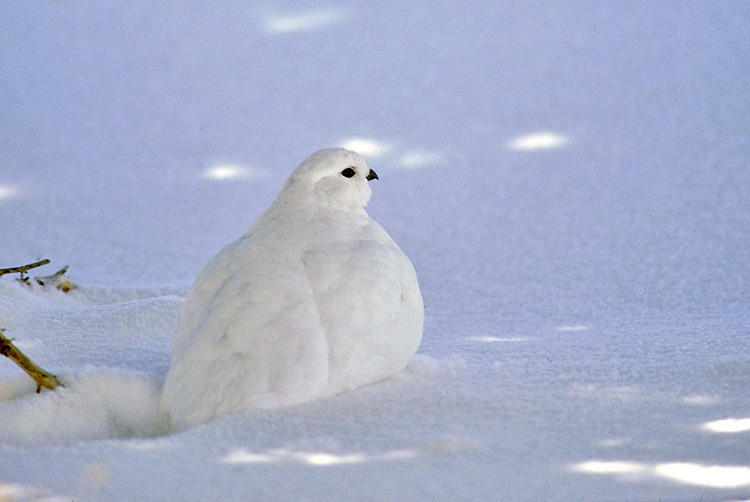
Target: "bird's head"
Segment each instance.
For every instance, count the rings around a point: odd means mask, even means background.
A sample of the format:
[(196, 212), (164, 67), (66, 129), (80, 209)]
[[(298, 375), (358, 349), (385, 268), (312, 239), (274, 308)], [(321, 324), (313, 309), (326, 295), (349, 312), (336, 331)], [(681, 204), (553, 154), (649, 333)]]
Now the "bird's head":
[(341, 148), (330, 148), (317, 151), (300, 164), (287, 181), (280, 196), (286, 204), (304, 204), (316, 207), (323, 207), (354, 211), (363, 210), (371, 196), (369, 181), (378, 178), (374, 171), (370, 169), (363, 158), (357, 153)]

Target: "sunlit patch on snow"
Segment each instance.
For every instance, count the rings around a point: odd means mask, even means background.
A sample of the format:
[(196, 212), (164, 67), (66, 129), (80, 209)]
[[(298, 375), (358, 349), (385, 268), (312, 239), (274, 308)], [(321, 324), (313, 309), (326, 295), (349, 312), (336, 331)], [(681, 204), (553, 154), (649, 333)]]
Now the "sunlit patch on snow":
[(0, 482), (0, 500), (18, 500), (40, 496), (39, 490), (29, 488), (16, 484), (9, 484)]
[(572, 466), (572, 470), (579, 472), (583, 472), (599, 474), (629, 474), (642, 472), (646, 468), (641, 464), (632, 462), (614, 461), (588, 461)]
[(716, 488), (737, 488), (750, 486), (750, 467), (738, 466), (703, 465), (695, 463), (682, 463), (678, 462), (654, 464), (650, 464), (621, 461), (601, 461), (593, 460), (570, 466), (574, 472), (619, 476), (634, 475), (665, 478), (675, 482), (692, 485)]
[(565, 145), (569, 143), (569, 139), (562, 135), (550, 132), (537, 132), (514, 138), (507, 143), (507, 148), (511, 150), (520, 151), (531, 151), (557, 148)]
[(696, 406), (703, 406), (714, 405), (720, 402), (719, 398), (715, 396), (701, 395), (690, 395), (682, 398), (682, 402), (689, 405)]
[(72, 498), (66, 497), (57, 497), (51, 496), (43, 489), (19, 484), (7, 483), (0, 481), (0, 501), (42, 500), (46, 502), (55, 502), (67, 500), (72, 500)]
[(389, 145), (383, 142), (361, 137), (355, 137), (344, 140), (341, 144), (342, 147), (356, 152), (364, 156), (373, 157), (377, 157), (386, 154), (391, 149)]
[(344, 20), (346, 14), (341, 10), (330, 8), (289, 15), (275, 17), (267, 21), (266, 28), (268, 32), (281, 34), (315, 30), (338, 23)]
[(261, 178), (265, 175), (262, 171), (248, 167), (232, 164), (218, 164), (208, 168), (203, 172), (203, 176), (208, 179), (220, 181), (247, 178)]
[(610, 448), (614, 448), (623, 446), (630, 442), (627, 438), (607, 438), (605, 439), (601, 439), (596, 443), (600, 446)]
[(734, 433), (750, 431), (750, 418), (737, 419), (729, 418), (730, 419), (725, 419), (709, 422), (703, 425), (703, 428), (712, 432), (719, 433)]
[(376, 461), (399, 460), (419, 457), (421, 452), (414, 450), (394, 450), (379, 454), (314, 452), (279, 449), (270, 450), (264, 453), (256, 453), (247, 451), (242, 448), (231, 452), (220, 460), (222, 463), (237, 464), (253, 464), (264, 463), (293, 462), (322, 467), (363, 463), (369, 461)]
[(376, 462), (399, 461), (437, 455), (449, 455), (476, 450), (482, 448), (482, 443), (475, 442), (471, 439), (446, 436), (433, 439), (415, 444), (408, 448), (396, 449), (378, 453), (354, 452), (337, 452), (290, 448), (271, 449), (261, 453), (249, 451), (243, 448), (234, 450), (218, 460), (222, 463), (231, 464), (295, 463), (318, 467), (358, 464), (369, 462)]
[(556, 328), (558, 332), (569, 332), (567, 333), (586, 331), (592, 329), (592, 327), (587, 325), (563, 325)]
[(267, 463), (274, 463), (280, 460), (280, 456), (270, 454), (254, 453), (243, 450), (236, 450), (231, 452), (221, 459), (221, 462), (233, 464), (244, 464)]
[(718, 488), (736, 488), (750, 486), (750, 467), (740, 466), (723, 466), (715, 465), (709, 466), (692, 463), (668, 463), (656, 465), (655, 470), (656, 474), (682, 483), (694, 485)]
[(362, 454), (345, 454), (345, 455), (325, 453), (298, 453), (294, 455), (302, 462), (316, 466), (327, 466), (347, 464), (354, 464), (363, 462), (367, 460), (367, 456)]
[(18, 188), (12, 186), (6, 185), (0, 185), (0, 201), (13, 198), (13, 197), (17, 196), (19, 192)]
[(444, 162), (444, 155), (437, 151), (415, 150), (406, 152), (400, 157), (398, 162), (403, 167), (409, 169), (418, 169)]
[(506, 337), (484, 336), (476, 336), (474, 337), (469, 337), (468, 340), (476, 342), (485, 343), (510, 343), (527, 341), (529, 338), (517, 337)]

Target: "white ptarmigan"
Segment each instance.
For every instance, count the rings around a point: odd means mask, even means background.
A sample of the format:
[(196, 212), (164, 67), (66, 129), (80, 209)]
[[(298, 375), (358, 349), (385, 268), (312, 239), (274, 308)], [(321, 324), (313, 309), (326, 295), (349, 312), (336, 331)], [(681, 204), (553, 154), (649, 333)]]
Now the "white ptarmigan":
[(218, 416), (255, 407), (266, 408), (287, 406), (329, 396), (389, 377), (403, 369), (419, 346), (423, 330), (424, 308), (416, 274), (411, 262), (382, 227), (370, 218), (364, 208), (371, 196), (369, 181), (378, 178), (360, 155), (339, 147), (315, 152), (294, 171), (272, 205), (243, 236), (220, 251), (202, 271), (188, 293), (174, 339), (171, 365), (163, 389), (161, 404), (177, 428), (203, 422)]

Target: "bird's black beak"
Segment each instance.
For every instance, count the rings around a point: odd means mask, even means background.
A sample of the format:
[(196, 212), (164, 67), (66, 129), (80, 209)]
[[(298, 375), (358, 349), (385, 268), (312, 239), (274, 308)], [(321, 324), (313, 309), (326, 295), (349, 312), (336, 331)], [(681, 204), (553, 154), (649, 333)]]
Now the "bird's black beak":
[(366, 178), (368, 181), (380, 179), (379, 178), (377, 174), (372, 168)]

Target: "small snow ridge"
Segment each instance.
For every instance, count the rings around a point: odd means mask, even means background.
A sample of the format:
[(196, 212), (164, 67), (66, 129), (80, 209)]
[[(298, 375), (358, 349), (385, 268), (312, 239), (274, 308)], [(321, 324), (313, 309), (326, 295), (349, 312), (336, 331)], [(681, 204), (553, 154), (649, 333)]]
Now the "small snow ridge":
[(399, 162), (402, 167), (408, 169), (419, 169), (427, 167), (431, 165), (439, 164), (444, 161), (444, 155), (438, 151), (417, 150), (407, 152), (400, 157)]
[(569, 143), (569, 139), (562, 135), (550, 132), (546, 132), (542, 131), (517, 137), (509, 141), (506, 145), (508, 149), (516, 151), (532, 151), (556, 148), (563, 146)]
[(750, 418), (734, 419), (736, 418), (729, 418), (710, 422), (703, 425), (703, 429), (717, 433), (734, 433), (750, 431)]
[(255, 169), (232, 164), (217, 164), (206, 169), (203, 174), (203, 177), (209, 179), (219, 181), (248, 178), (258, 179), (264, 177), (264, 173), (262, 171)]
[(389, 145), (385, 143), (371, 139), (359, 137), (355, 137), (347, 139), (340, 143), (340, 146), (358, 153), (364, 156), (372, 157), (376, 157), (384, 155), (391, 149)]
[(318, 29), (338, 23), (344, 20), (345, 16), (343, 11), (331, 8), (290, 15), (276, 17), (267, 21), (266, 26), (266, 30), (271, 33), (281, 34), (308, 31)]

